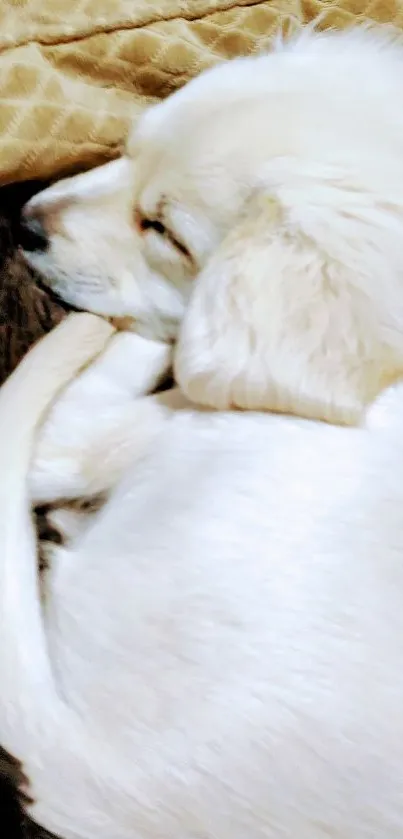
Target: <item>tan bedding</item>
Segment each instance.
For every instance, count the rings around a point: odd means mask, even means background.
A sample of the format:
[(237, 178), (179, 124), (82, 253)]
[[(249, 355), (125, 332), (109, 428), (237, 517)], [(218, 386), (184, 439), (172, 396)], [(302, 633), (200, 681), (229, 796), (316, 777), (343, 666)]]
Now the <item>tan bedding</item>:
[(115, 157), (123, 143), (129, 122), (150, 103), (164, 97), (202, 69), (222, 59), (264, 49), (277, 27), (293, 27), (322, 13), (321, 26), (344, 26), (355, 20), (370, 18), (403, 26), (403, 3), (391, 0), (257, 0), (3, 0), (0, 4), (0, 183), (39, 177), (53, 177)]

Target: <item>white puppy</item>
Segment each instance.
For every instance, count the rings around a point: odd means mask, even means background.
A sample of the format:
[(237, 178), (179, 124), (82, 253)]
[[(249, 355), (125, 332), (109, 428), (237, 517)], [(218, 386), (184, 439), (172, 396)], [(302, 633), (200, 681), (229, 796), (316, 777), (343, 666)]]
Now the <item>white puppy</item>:
[[(77, 305), (105, 315), (129, 317), (138, 335), (111, 336), (105, 353), (66, 392), (44, 426), (30, 480), (33, 498), (60, 498), (112, 489), (108, 502), (68, 550), (59, 552), (49, 586), (46, 614), (42, 616), (35, 584), (35, 559), (25, 479), (33, 428), (58, 385), (54, 364), (65, 360), (67, 325), (40, 344), (0, 395), (0, 423), (10, 445), (1, 451), (0, 556), (1, 637), (8, 640), (0, 649), (0, 742), (24, 763), (34, 800), (32, 816), (64, 839), (399, 839), (403, 834), (403, 481), (402, 393), (368, 412), (368, 404), (403, 372), (403, 49), (381, 33), (306, 34), (269, 56), (236, 61), (208, 72), (147, 114), (128, 144), (126, 157), (100, 170), (56, 186), (34, 199), (26, 209), (28, 257), (57, 292)], [(146, 396), (172, 359), (167, 341), (171, 341), (179, 390), (195, 404), (175, 403), (175, 394)], [(76, 333), (80, 319), (73, 319), (69, 375), (83, 362)], [(40, 386), (32, 381), (40, 366)]]

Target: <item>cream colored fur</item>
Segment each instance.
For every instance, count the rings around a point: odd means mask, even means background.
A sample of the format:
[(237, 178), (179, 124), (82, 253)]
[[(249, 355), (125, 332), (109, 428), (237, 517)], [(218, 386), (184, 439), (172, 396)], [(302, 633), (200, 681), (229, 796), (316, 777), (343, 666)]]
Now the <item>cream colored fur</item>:
[[(40, 217), (51, 238), (48, 251), (28, 255), (54, 289), (72, 302), (104, 315), (128, 318), (133, 332), (110, 335), (104, 352), (63, 393), (45, 419), (28, 469), (33, 433), (56, 392), (82, 363), (77, 335), (75, 319), (38, 346), (0, 396), (0, 425), (8, 446), (0, 451), (0, 611), (4, 643), (0, 649), (0, 742), (23, 761), (35, 801), (30, 813), (64, 839), (401, 839), (403, 833), (403, 480), (403, 384), (384, 392), (403, 373), (403, 48), (380, 31), (305, 35), (267, 56), (236, 61), (208, 72), (144, 116), (121, 161), (49, 189), (27, 205), (27, 217)], [(28, 503), (84, 496), (106, 491), (107, 503), (83, 528), (68, 525), (72, 543), (55, 556), (43, 614), (34, 581), (35, 558)], [(173, 361), (179, 389), (149, 395)], [(72, 356), (65, 356), (70, 329)], [(63, 359), (63, 376), (53, 370)]]
[[(403, 98), (403, 47), (391, 42), (390, 34), (378, 31), (315, 35), (311, 31), (267, 56), (234, 61), (209, 71), (162, 104), (149, 111), (129, 141), (126, 156), (104, 168), (60, 184), (32, 199), (26, 214), (40, 217), (50, 236), (50, 249), (28, 255), (56, 291), (74, 304), (102, 314), (133, 317), (136, 330), (164, 340), (175, 338), (185, 310), (186, 315), (176, 367), (181, 387), (194, 399), (215, 407), (284, 410), (344, 423), (357, 422), (363, 410), (385, 386), (401, 377), (403, 366), (402, 248), (403, 200), (403, 119), (399, 105)], [(158, 221), (169, 233), (163, 236), (149, 224)]]

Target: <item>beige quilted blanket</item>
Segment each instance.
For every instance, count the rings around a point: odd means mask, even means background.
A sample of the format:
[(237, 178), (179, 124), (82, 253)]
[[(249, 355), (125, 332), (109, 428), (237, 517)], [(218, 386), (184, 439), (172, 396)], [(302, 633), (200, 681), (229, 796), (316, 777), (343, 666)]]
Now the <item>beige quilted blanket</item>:
[(125, 136), (128, 125), (148, 104), (164, 97), (202, 69), (222, 59), (265, 49), (278, 26), (288, 28), (312, 19), (322, 12), (321, 26), (344, 26), (355, 19), (371, 18), (403, 26), (403, 4), (397, 0), (0, 0), (0, 183), (24, 179), (59, 175), (98, 163), (117, 155)]

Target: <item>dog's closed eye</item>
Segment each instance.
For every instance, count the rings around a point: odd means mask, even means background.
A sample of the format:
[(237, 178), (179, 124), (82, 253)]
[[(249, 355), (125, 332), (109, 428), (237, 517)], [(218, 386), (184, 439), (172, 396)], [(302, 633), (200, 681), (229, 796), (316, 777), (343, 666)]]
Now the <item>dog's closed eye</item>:
[(160, 218), (150, 218), (144, 215), (140, 209), (136, 207), (135, 214), (135, 220), (138, 230), (142, 233), (144, 233), (151, 230), (167, 240), (184, 256), (189, 259), (192, 258), (188, 249), (165, 224)]
[(151, 229), (163, 236), (168, 235), (167, 227), (159, 220), (146, 218), (139, 215), (138, 220), (138, 225), (141, 231), (144, 232)]

